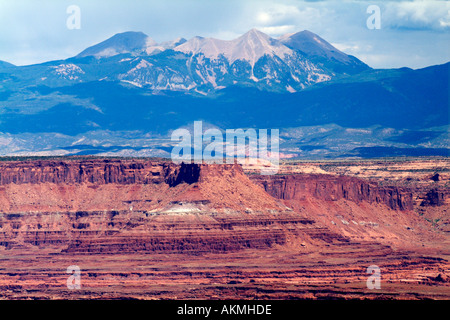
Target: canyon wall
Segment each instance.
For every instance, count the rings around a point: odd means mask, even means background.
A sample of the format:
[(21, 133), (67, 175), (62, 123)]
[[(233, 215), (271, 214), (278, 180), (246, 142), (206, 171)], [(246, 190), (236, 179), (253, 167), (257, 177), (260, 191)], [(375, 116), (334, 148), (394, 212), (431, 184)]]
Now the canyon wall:
[[(176, 165), (170, 162), (164, 162), (137, 160), (95, 160), (61, 161), (41, 160), (43, 161), (9, 162), (0, 163), (0, 186), (11, 184), (41, 184), (45, 183), (62, 184), (78, 184), (89, 183), (97, 185), (114, 184), (124, 185), (135, 184), (155, 184), (166, 183), (170, 188), (182, 183), (192, 184), (200, 181), (201, 177), (216, 175), (220, 176), (227, 172), (242, 174), (240, 166), (233, 164), (216, 165), (196, 164), (186, 164)], [(396, 187), (381, 187), (376, 184), (352, 177), (316, 174), (291, 175), (250, 175), (251, 181), (261, 186), (269, 194), (278, 199), (289, 200), (304, 200), (307, 196), (329, 201), (344, 199), (356, 202), (365, 201), (385, 204), (392, 209), (409, 210), (413, 209), (413, 197), (410, 191)], [(430, 193), (427, 199), (427, 204), (438, 205), (442, 200), (442, 195)]]
[[(75, 184), (90, 183), (98, 185), (109, 184), (156, 184), (165, 182), (172, 186), (184, 182), (193, 183), (198, 181), (201, 165), (192, 165), (182, 164), (178, 166), (170, 162), (163, 162), (139, 160), (97, 160), (77, 160), (63, 161), (47, 160), (16, 162), (0, 162), (0, 185), (15, 184), (40, 184), (44, 183), (65, 184)], [(228, 170), (233, 165), (226, 165)]]
[[(0, 245), (6, 248), (53, 247), (64, 252), (91, 253), (147, 252), (186, 253), (198, 254), (204, 252), (227, 252), (250, 248), (263, 248), (285, 244), (289, 235), (309, 241), (327, 232), (311, 226), (314, 222), (294, 212), (268, 194), (261, 188), (250, 181), (239, 165), (174, 164), (169, 162), (156, 162), (141, 160), (81, 160), (59, 161), (0, 162)], [(332, 241), (341, 237), (331, 235), (322, 241)]]
[(413, 196), (411, 191), (402, 188), (394, 187), (380, 187), (375, 183), (371, 183), (364, 180), (351, 177), (320, 174), (296, 174), (294, 175), (283, 175), (267, 176), (251, 175), (251, 180), (257, 184), (263, 187), (266, 192), (276, 198), (286, 200), (304, 200), (308, 197), (312, 197), (323, 200), (330, 201), (335, 201), (343, 199), (358, 203), (365, 201), (369, 203), (381, 203), (386, 205), (393, 210), (413, 210)]
[[(232, 251), (247, 248), (260, 248), (291, 243), (319, 246), (329, 243), (347, 243), (349, 238), (360, 239), (409, 239), (410, 230), (420, 223), (411, 211), (413, 204), (411, 192), (400, 188), (379, 186), (360, 179), (333, 175), (307, 174), (264, 176), (260, 175), (245, 175), (240, 165), (176, 164), (158, 161), (111, 159), (73, 160), (45, 160), (14, 162), (0, 162), (0, 245), (9, 248), (24, 246), (56, 246), (67, 252), (133, 252), (137, 251), (180, 252)], [(390, 227), (378, 227), (388, 223)]]
[[(448, 261), (440, 258), (441, 247), (448, 251), (448, 241), (429, 230), (422, 217), (411, 209), (411, 195), (407, 189), (382, 187), (356, 178), (308, 174), (265, 176), (244, 173), (239, 165), (200, 165), (140, 160), (86, 159), (0, 162), (0, 298), (29, 299), (87, 298), (188, 299), (250, 299), (375, 298), (399, 298), (448, 297)], [(367, 268), (375, 264), (382, 269), (382, 290), (370, 290), (366, 288)], [(67, 266), (80, 266), (82, 277), (82, 290), (68, 290), (67, 285)], [(438, 191), (424, 195), (424, 204), (440, 211), (443, 197)]]

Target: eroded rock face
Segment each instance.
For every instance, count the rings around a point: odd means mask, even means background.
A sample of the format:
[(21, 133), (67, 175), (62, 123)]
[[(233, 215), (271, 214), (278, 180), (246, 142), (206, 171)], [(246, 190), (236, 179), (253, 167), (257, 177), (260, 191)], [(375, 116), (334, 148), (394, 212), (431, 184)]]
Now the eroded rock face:
[(131, 184), (154, 184), (167, 183), (171, 188), (183, 183), (191, 184), (200, 181), (201, 177), (216, 175), (222, 175), (225, 171), (235, 175), (244, 173), (238, 164), (224, 164), (218, 165), (187, 163), (175, 164), (171, 162), (148, 161), (142, 160), (97, 160), (85, 160), (55, 161), (51, 160), (15, 162), (0, 162), (0, 185), (17, 184), (42, 184), (46, 183), (61, 184), (93, 184), (97, 185), (114, 184), (126, 185)]
[[(396, 187), (383, 187), (356, 178), (317, 174), (279, 175), (275, 176), (245, 175), (240, 165), (176, 164), (169, 162), (137, 160), (79, 160), (8, 162), (0, 163), (0, 245), (9, 248), (31, 245), (40, 247), (55, 245), (65, 252), (91, 253), (96, 252), (225, 252), (251, 248), (262, 248), (291, 243), (307, 243), (311, 246), (348, 242), (350, 237), (357, 239), (372, 239), (375, 235), (380, 239), (404, 238), (403, 231), (414, 228), (418, 224), (408, 212), (412, 207), (412, 196), (410, 192)], [(385, 228), (378, 227), (387, 223), (392, 226)], [(398, 229), (391, 229), (398, 224)]]
[(349, 177), (320, 174), (299, 174), (295, 175), (265, 176), (252, 175), (252, 181), (264, 187), (265, 191), (276, 198), (286, 200), (304, 200), (308, 197), (312, 197), (323, 200), (332, 201), (343, 199), (358, 203), (364, 201), (371, 203), (381, 203), (386, 205), (393, 210), (411, 210), (413, 207), (413, 197), (411, 192), (402, 188), (392, 187), (381, 187), (374, 183), (370, 183), (360, 179)]
[(164, 166), (164, 171), (165, 181), (170, 187), (174, 187), (182, 183), (186, 183), (191, 184), (199, 181), (200, 177), (200, 172), (205, 170), (201, 170), (201, 165), (195, 164), (187, 164), (183, 163), (179, 166), (168, 165)]
[[(388, 297), (392, 298), (449, 297), (445, 289), (435, 284), (448, 287), (448, 260), (429, 257), (434, 247), (443, 241), (432, 238), (421, 228), (424, 221), (408, 209), (408, 191), (396, 188), (383, 188), (363, 180), (324, 175), (246, 176), (238, 165), (203, 165), (137, 160), (66, 160), (52, 161), (0, 162), (0, 298), (95, 298), (234, 299), (353, 298)], [(382, 269), (382, 280), (390, 284), (385, 291), (366, 289), (367, 267), (376, 264)], [(68, 290), (66, 268), (71, 265), (81, 266), (82, 274), (82, 290)], [(412, 249), (404, 244), (420, 244), (421, 251), (415, 254)]]
[[(50, 161), (8, 162), (0, 164), (1, 179), (0, 192), (0, 245), (10, 249), (25, 246), (57, 246), (64, 252), (90, 253), (153, 252), (179, 253), (228, 252), (250, 248), (264, 248), (285, 244), (288, 237), (301, 235), (302, 241), (317, 238), (314, 231), (309, 230), (314, 222), (294, 212), (269, 195), (260, 187), (251, 182), (239, 165), (174, 164), (169, 162), (150, 162), (135, 160), (62, 161)], [(325, 241), (339, 237), (331, 234)]]
[(121, 160), (99, 160), (61, 161), (44, 160), (40, 161), (8, 162), (0, 163), (0, 185), (15, 184), (40, 184), (44, 183), (65, 184), (73, 184), (92, 183), (97, 185), (110, 184), (139, 184), (160, 183), (168, 179), (172, 171), (173, 166), (169, 163), (151, 162), (135, 160), (131, 161)]
[[(154, 162), (134, 160), (130, 161), (122, 160), (86, 160), (82, 161), (42, 161), (10, 162), (0, 163), (0, 186), (11, 184), (42, 184), (49, 183), (61, 185), (86, 184), (104, 185), (109, 184), (129, 185), (154, 184), (166, 183), (169, 187), (175, 187), (183, 183), (191, 184), (206, 180), (210, 177), (239, 176), (244, 177), (241, 167), (235, 164), (214, 165), (200, 164), (183, 164), (178, 165), (168, 162)], [(311, 174), (267, 176), (251, 175), (252, 181), (263, 187), (265, 191), (277, 199), (290, 200), (294, 199), (301, 200), (311, 196), (320, 199), (332, 201), (342, 199), (358, 202), (362, 201), (383, 203), (392, 209), (410, 210), (413, 208), (412, 193), (401, 188), (393, 187), (380, 187), (376, 184), (352, 177)], [(440, 198), (435, 193), (430, 193), (427, 198), (431, 204), (436, 205)]]
[(423, 201), (422, 201), (420, 205), (423, 206), (440, 206), (444, 204), (445, 202), (445, 193), (443, 190), (433, 189), (429, 191), (428, 191), (425, 196)]

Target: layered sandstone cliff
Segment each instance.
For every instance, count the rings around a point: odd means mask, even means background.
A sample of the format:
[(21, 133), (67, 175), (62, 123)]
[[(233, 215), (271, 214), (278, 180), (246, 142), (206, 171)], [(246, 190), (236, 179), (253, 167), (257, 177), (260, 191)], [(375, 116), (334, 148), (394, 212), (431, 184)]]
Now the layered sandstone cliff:
[[(139, 160), (66, 159), (61, 161), (0, 162), (0, 298), (28, 299), (89, 298), (188, 299), (259, 299), (392, 298), (448, 297), (448, 261), (431, 253), (442, 254), (438, 245), (446, 246), (447, 242), (430, 238), (421, 218), (410, 209), (409, 191), (401, 188), (384, 188), (360, 179), (325, 175), (246, 176), (238, 165), (201, 165)], [(382, 269), (382, 290), (370, 290), (366, 288), (367, 268), (375, 264)], [(67, 266), (76, 265), (81, 268), (82, 290), (67, 290)], [(425, 196), (426, 204), (438, 209), (442, 201), (439, 191)]]
[[(236, 175), (243, 176), (241, 166), (228, 164), (220, 165), (194, 164), (184, 164), (178, 165), (168, 162), (156, 162), (140, 160), (101, 160), (55, 161), (47, 160), (45, 161), (10, 162), (0, 162), (0, 186), (12, 184), (50, 184), (69, 185), (92, 184), (97, 186), (109, 184), (126, 185), (158, 184), (165, 183), (170, 187), (174, 187), (182, 183), (192, 184), (198, 182), (214, 181), (214, 177), (224, 180), (225, 175), (229, 177), (232, 183)], [(271, 176), (251, 175), (251, 181), (263, 187), (265, 191), (277, 199), (290, 200), (304, 200), (307, 196), (331, 201), (344, 199), (356, 202), (365, 201), (385, 204), (392, 209), (409, 210), (413, 209), (413, 197), (410, 191), (397, 187), (380, 187), (376, 184), (359, 179), (350, 177), (321, 174), (299, 174), (295, 175), (281, 175)], [(436, 205), (443, 201), (443, 194), (431, 190), (427, 195), (425, 204)]]
[(262, 186), (268, 193), (276, 198), (286, 200), (304, 200), (309, 197), (313, 197), (319, 199), (329, 201), (335, 201), (343, 199), (358, 203), (365, 201), (369, 203), (381, 203), (386, 205), (393, 210), (411, 210), (413, 207), (413, 196), (411, 191), (396, 187), (380, 187), (375, 183), (352, 177), (341, 176), (322, 174), (296, 174), (292, 175), (262, 176), (252, 175), (252, 181)]
[(89, 160), (0, 162), (0, 212), (11, 213), (32, 211), (34, 212), (92, 210), (126, 210), (130, 207), (141, 210), (162, 210), (173, 202), (192, 201), (200, 203), (208, 203), (209, 207), (216, 209), (224, 208), (241, 211), (250, 210), (285, 210), (273, 198), (247, 178), (238, 164), (213, 165), (209, 164), (183, 164), (177, 165), (170, 162), (160, 162), (140, 160)]
[(47, 160), (16, 162), (0, 162), (0, 245), (9, 248), (28, 246), (55, 246), (66, 252), (90, 253), (95, 252), (223, 252), (288, 244), (305, 248), (332, 243), (343, 244), (352, 239), (359, 241), (375, 239), (390, 242), (393, 238), (409, 242), (411, 230), (420, 231), (417, 227), (420, 222), (411, 212), (412, 196), (407, 190), (393, 187), (387, 188), (355, 178), (326, 175), (312, 175), (246, 176), (239, 165), (176, 164), (156, 161), (112, 159), (72, 160), (63, 161)]
[[(0, 162), (0, 245), (9, 248), (32, 246), (58, 246), (65, 252), (91, 253), (96, 252), (114, 253), (119, 252), (226, 252), (249, 248), (258, 248), (286, 244), (288, 237), (301, 235), (302, 241), (313, 241), (311, 236), (300, 230), (309, 228), (314, 222), (294, 212), (266, 193), (263, 189), (251, 182), (238, 165), (175, 164), (168, 162), (151, 162), (136, 160), (73, 160), (65, 161)], [(331, 235), (330, 239), (339, 237)]]
[(0, 185), (17, 184), (41, 184), (45, 183), (62, 184), (75, 184), (90, 183), (98, 185), (109, 184), (145, 184), (160, 183), (173, 180), (186, 178), (190, 183), (198, 181), (198, 169), (196, 177), (192, 172), (188, 172), (187, 168), (194, 168), (184, 165), (179, 168), (175, 165), (169, 162), (160, 162), (137, 160), (97, 160), (69, 160), (63, 161), (49, 160), (0, 162)]

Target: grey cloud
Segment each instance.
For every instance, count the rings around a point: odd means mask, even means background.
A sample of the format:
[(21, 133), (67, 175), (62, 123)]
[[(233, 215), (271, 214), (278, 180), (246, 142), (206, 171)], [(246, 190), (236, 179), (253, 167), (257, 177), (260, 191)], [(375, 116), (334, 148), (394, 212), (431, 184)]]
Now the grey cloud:
[(450, 29), (450, 3), (446, 1), (405, 1), (401, 2), (389, 2), (384, 5), (384, 9), (382, 13), (382, 18), (384, 27), (387, 28), (413, 30), (430, 30), (446, 32)]

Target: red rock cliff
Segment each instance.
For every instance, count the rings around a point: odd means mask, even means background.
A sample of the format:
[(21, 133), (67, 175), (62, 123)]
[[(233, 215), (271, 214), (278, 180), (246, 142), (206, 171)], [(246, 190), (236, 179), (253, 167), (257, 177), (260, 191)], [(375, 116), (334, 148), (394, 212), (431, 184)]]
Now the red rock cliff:
[(0, 162), (0, 185), (15, 184), (23, 184), (27, 183), (34, 184), (48, 183), (61, 184), (69, 184), (94, 183), (98, 185), (107, 184), (137, 184), (160, 183), (171, 177), (173, 164), (169, 163), (138, 160), (73, 160), (65, 161), (44, 160), (40, 161), (8, 162)]
[(307, 239), (322, 231), (308, 228), (313, 222), (294, 212), (269, 195), (260, 187), (251, 182), (238, 165), (175, 164), (167, 162), (154, 162), (142, 160), (77, 160), (47, 161), (7, 162), (0, 163), (0, 247), (13, 248), (24, 246), (42, 246), (55, 245), (66, 251), (86, 253), (97, 252), (183, 252), (232, 251), (246, 248), (269, 247), (275, 244), (283, 245), (290, 233), (297, 233), (306, 228), (308, 232), (302, 232)]
[(251, 180), (264, 188), (266, 192), (276, 198), (286, 200), (304, 200), (308, 197), (314, 197), (323, 200), (333, 201), (341, 199), (349, 200), (358, 203), (362, 201), (366, 201), (370, 203), (381, 203), (385, 204), (392, 209), (409, 210), (413, 209), (413, 197), (410, 191), (395, 187), (381, 187), (374, 183), (351, 177), (329, 175), (317, 174), (297, 174), (293, 175), (265, 176), (252, 175)]
[(203, 177), (210, 175), (220, 175), (226, 172), (243, 173), (241, 166), (234, 164), (212, 165), (205, 164), (183, 163), (179, 165), (169, 162), (138, 160), (75, 160), (55, 161), (55, 160), (0, 162), (0, 185), (17, 184), (40, 184), (44, 183), (65, 184), (75, 184), (92, 183), (97, 185), (112, 184), (151, 184), (166, 183), (171, 187), (184, 183), (191, 184), (197, 182)]

